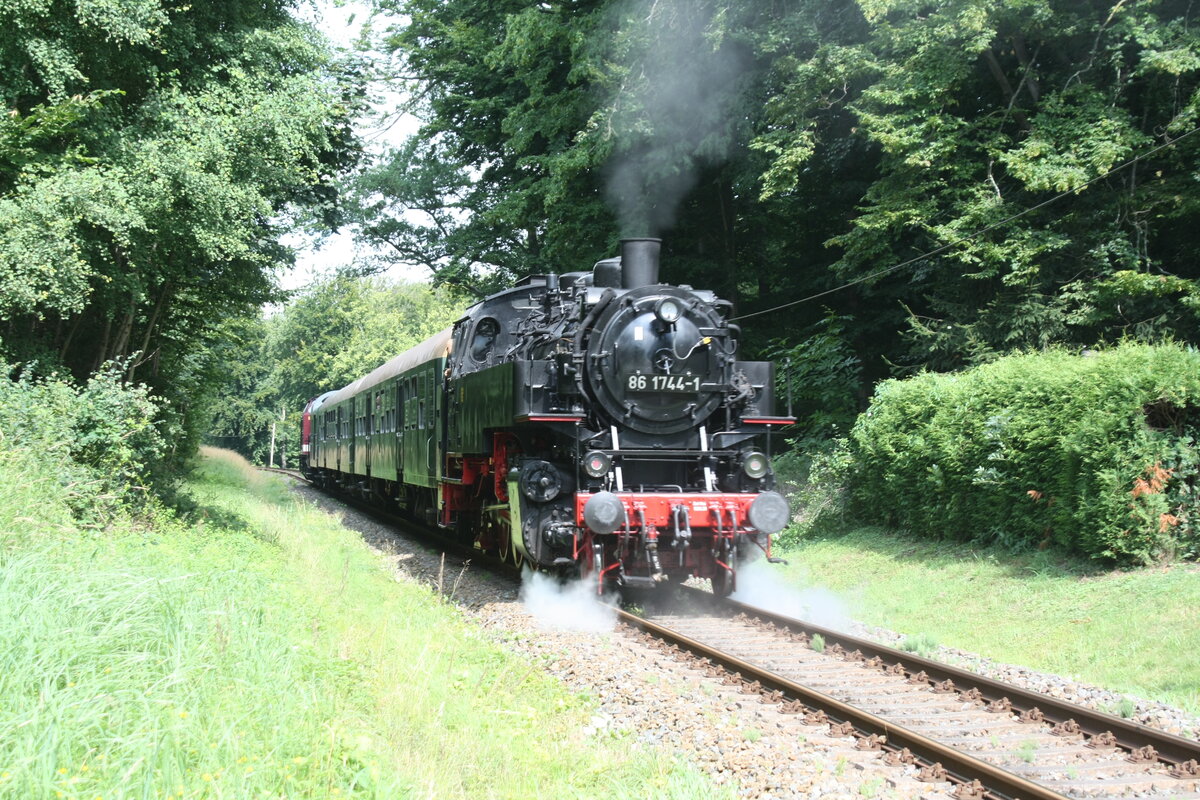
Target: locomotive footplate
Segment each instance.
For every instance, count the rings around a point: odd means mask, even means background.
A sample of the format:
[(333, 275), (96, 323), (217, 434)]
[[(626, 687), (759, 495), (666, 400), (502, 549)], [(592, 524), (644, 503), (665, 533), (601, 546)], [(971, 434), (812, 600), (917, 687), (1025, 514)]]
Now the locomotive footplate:
[[(582, 573), (595, 580), (598, 594), (604, 591), (606, 580), (622, 588), (680, 582), (690, 576), (712, 579), (714, 593), (725, 596), (736, 588), (737, 562), (746, 555), (745, 548), (757, 546), (770, 558), (770, 536), (783, 528), (787, 514), (786, 501), (775, 492), (746, 493), (696, 492), (575, 492), (575, 529), (587, 546), (576, 546), (574, 558), (580, 563)], [(590, 555), (590, 564), (582, 559)]]
[(749, 507), (761, 497), (762, 493), (719, 493), (637, 492), (591, 493), (580, 492), (575, 494), (575, 513), (577, 526), (587, 527), (583, 511), (589, 500), (601, 494), (609, 494), (619, 500), (624, 509), (625, 523), (622, 527), (627, 530), (636, 529), (643, 526), (679, 530), (682, 536), (688, 537), (706, 530), (728, 533), (741, 532), (757, 532), (749, 522)]

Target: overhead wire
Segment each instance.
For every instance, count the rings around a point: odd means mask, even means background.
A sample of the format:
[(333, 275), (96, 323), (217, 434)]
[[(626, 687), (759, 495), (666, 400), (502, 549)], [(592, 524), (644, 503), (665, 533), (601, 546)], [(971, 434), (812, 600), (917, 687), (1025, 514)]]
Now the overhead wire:
[(729, 321), (738, 321), (776, 312), (793, 306), (812, 301), (851, 287), (886, 275), (937, 255), (958, 245), (972, 240), (1079, 191), (1161, 151), (1174, 146), (1184, 139), (1200, 131), (1200, 125), (1169, 141), (1159, 145), (1085, 182), (1077, 187), (1064, 191), (1033, 206), (1018, 212), (967, 235), (910, 259), (852, 280), (840, 285), (809, 296), (773, 307), (733, 317)]

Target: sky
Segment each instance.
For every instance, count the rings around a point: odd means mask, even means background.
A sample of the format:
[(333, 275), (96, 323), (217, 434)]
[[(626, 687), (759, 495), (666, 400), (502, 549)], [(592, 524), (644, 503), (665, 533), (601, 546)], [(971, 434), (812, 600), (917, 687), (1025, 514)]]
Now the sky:
[[(283, 242), (296, 250), (296, 266), (280, 277), (281, 287), (290, 290), (304, 286), (315, 278), (351, 263), (362, 253), (356, 246), (352, 230), (344, 230), (319, 240), (299, 234), (285, 236)], [(331, 0), (320, 0), (314, 5), (301, 6), (300, 16), (312, 22), (338, 47), (348, 47), (359, 34), (368, 15), (366, 4), (352, 1), (335, 3)], [(371, 118), (362, 121), (357, 130), (373, 154), (397, 145), (416, 130), (418, 121), (408, 114), (398, 119), (389, 113), (398, 105), (399, 95), (386, 92)], [(425, 281), (430, 277), (425, 268), (411, 266), (397, 266), (384, 274), (396, 280)]]

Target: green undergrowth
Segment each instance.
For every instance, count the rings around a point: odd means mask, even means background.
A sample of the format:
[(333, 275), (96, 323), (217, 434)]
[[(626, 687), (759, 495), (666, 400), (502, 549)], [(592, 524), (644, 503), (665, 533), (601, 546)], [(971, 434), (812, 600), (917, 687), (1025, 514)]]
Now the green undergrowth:
[(794, 584), (826, 587), (844, 600), (850, 617), (906, 634), (910, 650), (932, 649), (932, 643), (963, 649), (1001, 661), (1070, 676), (1115, 690), (1166, 702), (1200, 713), (1200, 615), (1200, 569), (1193, 565), (1104, 572), (1093, 562), (1044, 551), (1016, 555), (1006, 549), (931, 541), (878, 528), (860, 528), (844, 534), (812, 535), (789, 547), (785, 576)]
[(586, 737), (583, 731), (593, 707), (524, 661), (498, 648), (427, 589), (391, 578), (378, 557), (332, 517), (294, 499), (278, 477), (257, 474), (232, 454), (209, 450), (186, 489), (196, 507), (184, 515), (162, 514), (153, 524), (119, 520), (104, 531), (77, 529), (53, 481), (21, 486), (19, 454), (0, 453), (0, 572), (0, 798), (292, 798), (597, 797), (712, 797), (715, 790), (697, 773), (619, 737)]

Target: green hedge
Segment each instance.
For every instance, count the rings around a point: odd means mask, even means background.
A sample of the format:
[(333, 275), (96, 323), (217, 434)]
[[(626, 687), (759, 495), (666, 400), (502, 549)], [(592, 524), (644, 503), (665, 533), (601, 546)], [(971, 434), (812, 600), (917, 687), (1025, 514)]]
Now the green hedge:
[(938, 537), (995, 542), (1019, 548), (1054, 543), (1074, 552), (1124, 563), (1194, 558), (1200, 553), (1200, 523), (1197, 499), (1200, 465), (1200, 353), (1182, 346), (1125, 344), (1110, 350), (1082, 355), (1054, 352), (1010, 356), (959, 374), (928, 374), (880, 383), (868, 411), (860, 417), (851, 434), (850, 502), (858, 517)]

